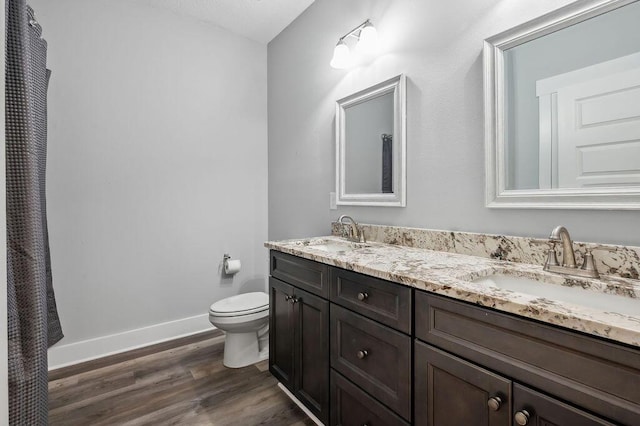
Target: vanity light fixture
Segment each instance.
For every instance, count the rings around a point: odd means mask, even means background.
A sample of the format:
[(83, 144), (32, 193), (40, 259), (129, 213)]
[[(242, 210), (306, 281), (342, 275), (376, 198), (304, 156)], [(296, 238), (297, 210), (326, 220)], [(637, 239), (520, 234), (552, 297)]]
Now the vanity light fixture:
[(349, 37), (357, 39), (355, 47), (356, 51), (363, 54), (367, 54), (376, 53), (378, 46), (378, 40), (377, 31), (368, 18), (367, 20), (340, 38), (334, 50), (333, 58), (330, 63), (331, 67), (338, 69), (348, 68), (353, 62), (353, 55), (350, 48), (344, 41)]

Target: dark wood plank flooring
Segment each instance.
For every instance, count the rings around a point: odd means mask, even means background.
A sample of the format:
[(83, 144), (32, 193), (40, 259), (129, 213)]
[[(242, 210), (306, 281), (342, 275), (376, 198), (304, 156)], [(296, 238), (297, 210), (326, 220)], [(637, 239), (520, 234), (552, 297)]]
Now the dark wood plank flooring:
[(224, 336), (216, 331), (121, 354), (53, 371), (49, 375), (49, 425), (216, 425), (267, 425), (298, 426), (315, 424), (277, 387), (277, 382), (268, 371), (267, 361), (240, 369), (227, 369), (222, 364)]

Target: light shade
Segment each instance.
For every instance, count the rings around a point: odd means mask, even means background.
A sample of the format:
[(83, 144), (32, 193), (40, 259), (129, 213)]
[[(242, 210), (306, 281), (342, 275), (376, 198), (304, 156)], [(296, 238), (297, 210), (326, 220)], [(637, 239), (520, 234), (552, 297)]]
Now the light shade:
[(357, 44), (357, 49), (364, 53), (375, 53), (378, 49), (378, 38), (377, 31), (373, 25), (369, 22), (366, 22), (359, 35), (359, 40)]
[(339, 69), (343, 69), (349, 67), (351, 60), (351, 56), (349, 47), (345, 44), (343, 40), (340, 40), (335, 47), (333, 57), (330, 63), (331, 67)]

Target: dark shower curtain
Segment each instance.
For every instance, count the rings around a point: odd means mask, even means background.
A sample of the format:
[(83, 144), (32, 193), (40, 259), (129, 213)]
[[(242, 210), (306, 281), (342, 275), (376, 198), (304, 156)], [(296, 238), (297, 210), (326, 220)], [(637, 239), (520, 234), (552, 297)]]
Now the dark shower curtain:
[(7, 38), (6, 55), (6, 157), (7, 233), (7, 270), (9, 372), (9, 420), (11, 425), (47, 425), (48, 401), (47, 347), (63, 338), (53, 292), (48, 240), (45, 193), (45, 176), (47, 141), (47, 91), (49, 72), (46, 68), (46, 43), (41, 37), (42, 29), (36, 21), (32, 10), (24, 0), (5, 0)]
[(382, 142), (382, 193), (393, 193), (393, 139), (392, 135), (388, 134), (381, 134)]

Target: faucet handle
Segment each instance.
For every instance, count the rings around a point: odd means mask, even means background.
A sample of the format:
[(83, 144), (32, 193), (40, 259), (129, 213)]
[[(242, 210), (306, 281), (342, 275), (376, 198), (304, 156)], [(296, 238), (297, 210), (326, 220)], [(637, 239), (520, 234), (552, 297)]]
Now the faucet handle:
[(547, 260), (544, 266), (544, 269), (546, 269), (550, 266), (557, 266), (559, 265), (555, 248), (556, 246), (556, 241), (552, 240), (548, 240), (549, 248), (547, 254)]
[(366, 240), (364, 230), (361, 225), (358, 227), (359, 241), (361, 243), (366, 243)]
[(584, 270), (589, 272), (591, 276), (595, 278), (599, 278), (599, 274), (596, 267), (593, 255), (590, 249), (587, 248), (583, 257), (583, 263), (580, 269)]

